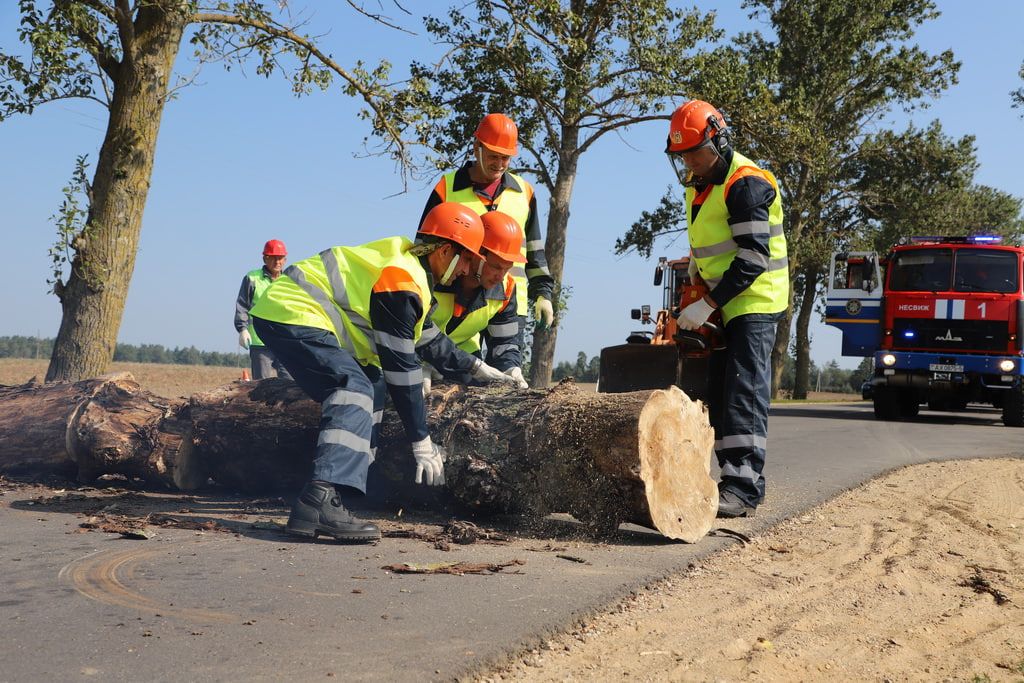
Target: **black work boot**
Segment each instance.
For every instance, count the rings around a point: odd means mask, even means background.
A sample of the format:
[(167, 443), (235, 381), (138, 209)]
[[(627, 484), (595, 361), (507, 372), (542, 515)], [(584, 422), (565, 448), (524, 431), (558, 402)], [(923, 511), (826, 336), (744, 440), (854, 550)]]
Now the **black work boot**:
[(339, 540), (358, 541), (374, 541), (381, 538), (380, 531), (375, 524), (357, 519), (343, 506), (340, 497), (332, 483), (314, 480), (305, 485), (291, 511), (286, 527), (287, 533), (314, 539), (320, 534), (327, 535)]
[(756, 508), (748, 505), (734, 492), (727, 490), (721, 490), (719, 494), (719, 501), (717, 517), (722, 518), (754, 517)]

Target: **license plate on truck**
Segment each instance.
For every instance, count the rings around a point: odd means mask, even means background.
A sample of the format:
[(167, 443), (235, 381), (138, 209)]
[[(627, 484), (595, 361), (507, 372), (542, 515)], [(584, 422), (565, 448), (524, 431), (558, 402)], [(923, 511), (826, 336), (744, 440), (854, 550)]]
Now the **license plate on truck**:
[(929, 365), (929, 370), (935, 372), (963, 372), (964, 368), (963, 365), (942, 364), (933, 364), (935, 363)]

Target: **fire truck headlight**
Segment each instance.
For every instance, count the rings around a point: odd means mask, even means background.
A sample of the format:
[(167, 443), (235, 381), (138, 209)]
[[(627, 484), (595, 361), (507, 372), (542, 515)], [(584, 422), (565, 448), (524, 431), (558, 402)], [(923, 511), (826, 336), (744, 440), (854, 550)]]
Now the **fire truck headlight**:
[(881, 361), (883, 365), (888, 366), (893, 366), (896, 362), (896, 357), (892, 354), (886, 354), (881, 357)]
[(1001, 372), (1007, 373), (1012, 372), (1015, 368), (1015, 361), (1011, 359), (1004, 359), (999, 362), (999, 368)]

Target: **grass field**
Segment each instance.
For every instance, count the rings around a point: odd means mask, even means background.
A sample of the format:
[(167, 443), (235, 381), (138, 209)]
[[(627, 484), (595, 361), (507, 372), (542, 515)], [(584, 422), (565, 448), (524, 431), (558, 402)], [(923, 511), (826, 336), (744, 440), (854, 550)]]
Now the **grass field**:
[[(186, 397), (198, 392), (215, 388), (240, 378), (242, 369), (229, 367), (116, 362), (111, 364), (109, 372), (129, 372), (143, 388), (157, 395), (167, 397)], [(45, 375), (49, 360), (15, 359), (0, 359), (0, 385), (15, 385), (24, 383), (36, 376), (41, 380)], [(860, 400), (859, 395), (818, 392), (810, 392), (808, 402), (854, 401)], [(582, 391), (596, 391), (596, 383), (582, 383), (578, 385)], [(782, 399), (775, 402), (796, 402), (791, 400)]]
[[(170, 398), (190, 396), (195, 393), (218, 387), (240, 378), (241, 368), (214, 366), (198, 366), (163, 364), (114, 362), (110, 365), (109, 373), (129, 372), (144, 389), (157, 395)], [(0, 359), (0, 385), (15, 385), (24, 383), (36, 376), (41, 382), (45, 375), (49, 360), (43, 359)]]

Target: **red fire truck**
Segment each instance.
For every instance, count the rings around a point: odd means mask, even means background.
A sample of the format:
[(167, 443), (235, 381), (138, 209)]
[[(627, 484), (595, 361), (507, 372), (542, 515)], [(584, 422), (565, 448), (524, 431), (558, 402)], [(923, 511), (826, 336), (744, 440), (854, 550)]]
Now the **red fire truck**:
[(961, 410), (970, 402), (988, 403), (1001, 409), (1004, 425), (1024, 427), (1024, 289), (1024, 247), (1004, 245), (998, 236), (914, 237), (897, 245), (881, 260), (875, 252), (845, 252), (832, 255), (825, 321), (843, 331), (843, 356), (873, 356), (875, 369), (870, 386), (876, 419), (888, 420), (916, 417), (922, 403), (932, 410)]

